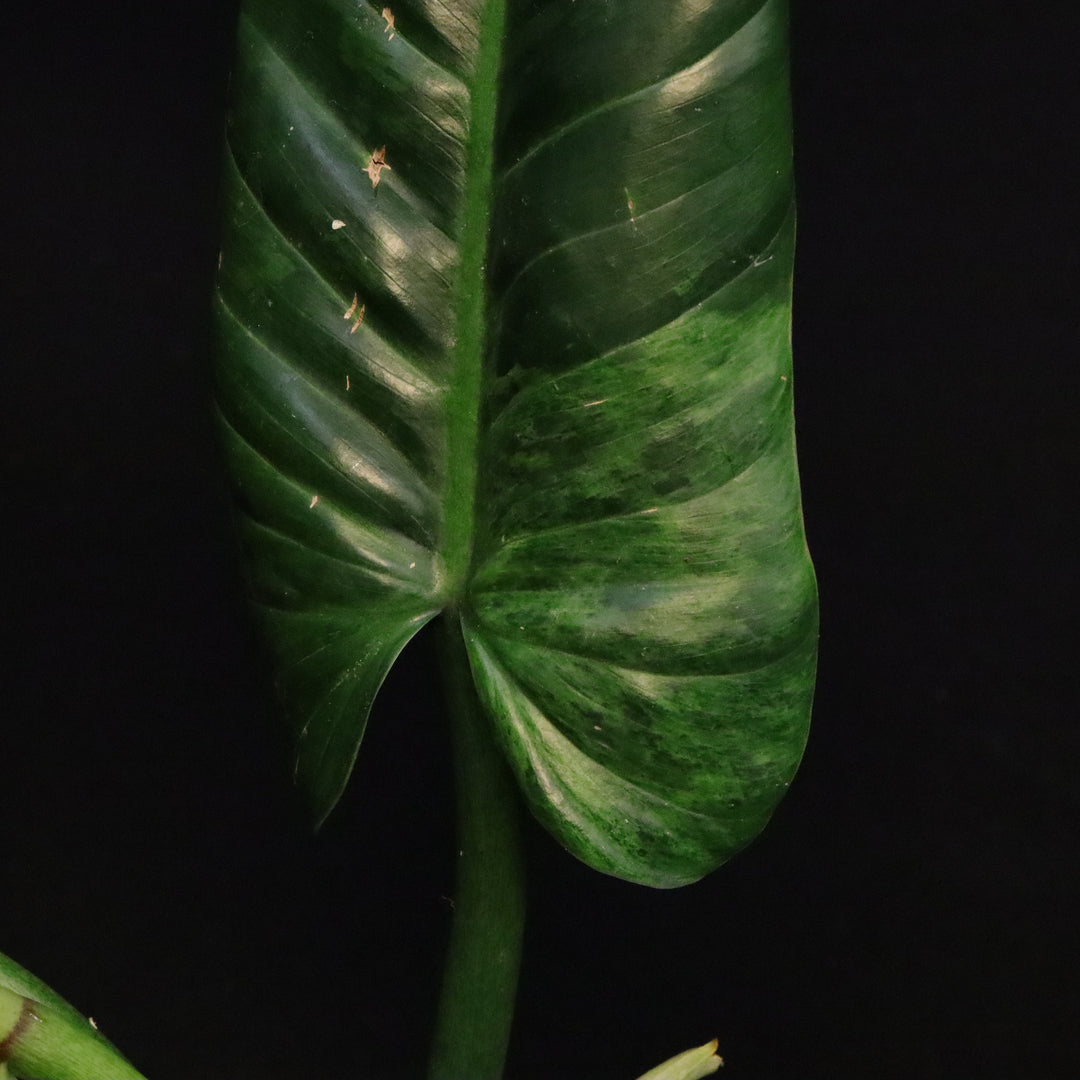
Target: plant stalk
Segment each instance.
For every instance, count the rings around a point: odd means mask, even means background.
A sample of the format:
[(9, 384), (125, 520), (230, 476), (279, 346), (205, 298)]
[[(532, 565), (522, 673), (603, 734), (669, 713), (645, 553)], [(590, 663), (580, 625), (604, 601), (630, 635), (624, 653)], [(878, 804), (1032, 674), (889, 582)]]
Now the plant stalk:
[[(66, 1080), (143, 1080), (143, 1078), (97, 1030), (94, 1026), (42, 984), (5, 957), (0, 957), (0, 980), (6, 973), (9, 978), (0, 982), (0, 1080), (14, 1072), (16, 1076), (54, 1077)], [(17, 982), (34, 984), (54, 1001), (50, 1003), (31, 999), (10, 987), (12, 971), (27, 978)]]
[(428, 1075), (429, 1080), (500, 1080), (513, 1017), (525, 913), (523, 862), (520, 849), (517, 788), (495, 743), (475, 690), (458, 617), (448, 612), (439, 621), (442, 670), (452, 725), (458, 828), (458, 861), (453, 920)]

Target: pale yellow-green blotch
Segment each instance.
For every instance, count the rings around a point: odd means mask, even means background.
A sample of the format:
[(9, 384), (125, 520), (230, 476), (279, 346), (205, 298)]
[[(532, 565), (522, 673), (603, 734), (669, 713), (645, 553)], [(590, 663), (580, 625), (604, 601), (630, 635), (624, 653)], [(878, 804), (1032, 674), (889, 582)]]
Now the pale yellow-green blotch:
[[(5, 1042), (17, 1024), (22, 1013), (24, 998), (0, 985), (0, 1043)], [(0, 1061), (0, 1068), (4, 1063)]]
[(636, 1080), (699, 1080), (716, 1072), (723, 1063), (722, 1059), (716, 1052), (719, 1044), (716, 1039), (705, 1045), (680, 1053), (642, 1075)]

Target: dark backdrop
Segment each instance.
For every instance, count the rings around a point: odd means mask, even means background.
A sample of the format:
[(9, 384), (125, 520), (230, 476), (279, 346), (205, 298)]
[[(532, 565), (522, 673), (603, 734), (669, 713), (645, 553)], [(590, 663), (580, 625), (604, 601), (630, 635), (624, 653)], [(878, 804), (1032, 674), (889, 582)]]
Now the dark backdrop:
[[(1076, 636), (1077, 286), (1075, 171), (1077, 18), (1071, 4), (797, 4), (793, 55), (801, 222), (795, 321), (798, 429), (808, 530), (822, 588), (823, 630), (815, 726), (803, 770), (770, 828), (745, 854), (695, 888), (658, 894), (591, 875), (532, 829), (531, 918), (509, 1080), (627, 1080), (668, 1054), (718, 1034), (731, 1080), (1072, 1079), (1080, 1070), (1077, 903), (1078, 761)], [(233, 4), (208, 1), (41, 3), (8, 9), (3, 26), (2, 450), (4, 675), (0, 737), (0, 945), (92, 1015), (154, 1080), (395, 1080), (420, 1076), (453, 886), (445, 738), (424, 640), (411, 647), (383, 693), (347, 800), (318, 839), (306, 832), (292, 800), (264, 672), (241, 603), (207, 405), (207, 305), (216, 253), (215, 187)]]

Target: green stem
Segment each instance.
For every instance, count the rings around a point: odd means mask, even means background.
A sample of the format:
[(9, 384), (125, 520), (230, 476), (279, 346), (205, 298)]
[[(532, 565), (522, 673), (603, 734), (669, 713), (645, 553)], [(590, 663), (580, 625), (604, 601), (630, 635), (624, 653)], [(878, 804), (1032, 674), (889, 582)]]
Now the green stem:
[[(2, 1071), (8, 1064), (17, 1076), (51, 1077), (61, 1080), (143, 1080), (142, 1075), (120, 1056), (119, 1052), (86, 1020), (65, 1003), (50, 1004), (28, 998), (0, 982), (0, 1080), (8, 1074)], [(5, 958), (0, 958), (0, 976), (17, 966)]]
[(440, 621), (443, 675), (453, 728), (459, 853), (452, 928), (429, 1070), (429, 1080), (500, 1080), (513, 1016), (525, 912), (523, 867), (519, 843), (518, 798), (513, 779), (495, 743), (475, 692), (458, 618), (448, 613)]

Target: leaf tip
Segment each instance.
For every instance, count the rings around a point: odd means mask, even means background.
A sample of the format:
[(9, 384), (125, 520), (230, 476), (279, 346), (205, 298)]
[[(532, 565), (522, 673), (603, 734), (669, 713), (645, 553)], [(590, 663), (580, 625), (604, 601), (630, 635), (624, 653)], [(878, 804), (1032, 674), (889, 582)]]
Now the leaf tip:
[(702, 1046), (690, 1049), (671, 1058), (639, 1077), (638, 1080), (699, 1080), (716, 1072), (723, 1064), (723, 1060), (718, 1053), (718, 1040), (714, 1039)]

